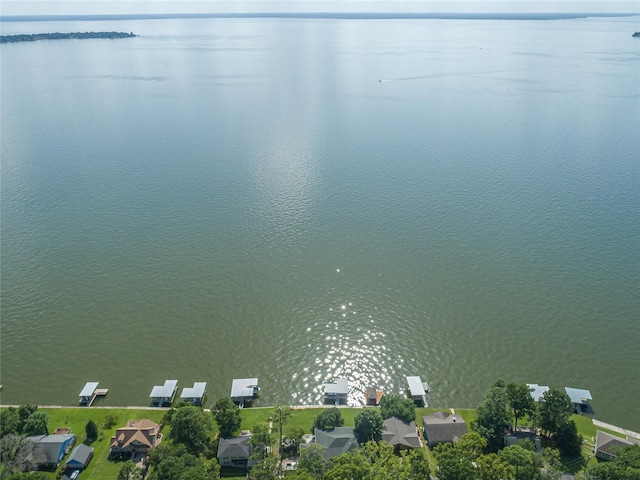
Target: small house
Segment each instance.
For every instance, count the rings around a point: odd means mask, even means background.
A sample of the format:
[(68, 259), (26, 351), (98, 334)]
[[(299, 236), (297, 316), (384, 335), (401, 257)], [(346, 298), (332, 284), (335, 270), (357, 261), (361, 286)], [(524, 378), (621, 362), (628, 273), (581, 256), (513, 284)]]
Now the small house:
[(224, 438), (220, 438), (217, 456), (218, 461), (221, 467), (247, 470), (253, 466), (257, 462), (251, 458), (252, 454), (252, 446), (250, 442), (251, 435), (241, 435), (236, 437)]
[(468, 432), (466, 424), (463, 418), (456, 414), (441, 411), (428, 416), (423, 416), (423, 422), (424, 436), (427, 444), (431, 447), (441, 443), (457, 443), (461, 436)]
[(203, 404), (204, 398), (206, 394), (206, 382), (195, 382), (193, 387), (184, 387), (180, 396), (182, 401), (194, 403), (196, 405), (200, 406)]
[(422, 445), (415, 421), (407, 422), (396, 417), (392, 417), (383, 421), (384, 429), (382, 433), (382, 440), (386, 442), (389, 445), (394, 447), (397, 453), (400, 450), (418, 448)]
[(259, 392), (258, 382), (258, 378), (246, 378), (244, 379), (233, 379), (230, 396), (232, 401), (243, 406), (245, 402), (249, 402), (258, 396)]
[(171, 405), (175, 397), (177, 389), (178, 380), (166, 380), (163, 386), (154, 386), (151, 392), (150, 396), (152, 405), (162, 406)]
[(54, 468), (61, 462), (63, 458), (69, 451), (75, 442), (75, 436), (72, 434), (62, 434), (58, 435), (43, 435), (27, 437), (26, 440), (35, 444), (33, 450), (29, 455), (34, 463), (40, 468)]
[(85, 444), (80, 444), (75, 447), (72, 451), (69, 457), (66, 462), (66, 469), (75, 469), (80, 470), (86, 468), (91, 460), (93, 455), (93, 449)]
[(347, 379), (339, 379), (334, 383), (325, 383), (323, 387), (324, 393), (324, 399), (325, 403), (332, 403), (336, 405), (343, 404), (347, 402), (348, 394), (348, 390), (349, 384)]
[(624, 438), (618, 437), (599, 430), (597, 430), (594, 451), (596, 458), (607, 461), (615, 460), (617, 457), (620, 449), (635, 444), (640, 444), (640, 440), (631, 439), (630, 437)]

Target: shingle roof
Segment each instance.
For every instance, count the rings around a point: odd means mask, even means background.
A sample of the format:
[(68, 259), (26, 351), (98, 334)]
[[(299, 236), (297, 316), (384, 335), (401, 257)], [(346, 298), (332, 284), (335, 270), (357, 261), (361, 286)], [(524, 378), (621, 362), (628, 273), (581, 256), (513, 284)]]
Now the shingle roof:
[(92, 448), (84, 444), (80, 444), (75, 447), (68, 458), (66, 464), (75, 463), (85, 466), (90, 458), (93, 452)]
[(419, 448), (421, 445), (415, 422), (408, 423), (395, 417), (384, 420), (385, 430), (382, 434), (382, 439), (392, 446), (396, 446), (397, 445), (412, 448)]
[(358, 447), (358, 443), (355, 437), (353, 427), (337, 427), (332, 430), (327, 431), (316, 429), (314, 429), (315, 439), (315, 443), (316, 443), (324, 447), (324, 456), (326, 460), (350, 451)]
[(429, 416), (423, 416), (423, 425), (425, 429), (425, 435), (429, 444), (447, 442), (457, 442), (461, 436), (468, 432), (466, 424), (463, 418), (458, 415), (454, 415), (444, 412), (437, 412)]
[(619, 449), (635, 444), (632, 441), (603, 432), (604, 431), (597, 430), (596, 435), (595, 452), (604, 454), (608, 457), (616, 459)]
[(217, 455), (217, 458), (223, 458), (227, 457), (232, 458), (250, 458), (252, 451), (252, 447), (249, 442), (251, 437), (248, 435), (243, 435), (241, 436), (226, 438), (221, 438), (219, 444)]
[(118, 428), (115, 435), (111, 438), (110, 447), (126, 448), (127, 446), (136, 441), (150, 448), (154, 446), (155, 441), (154, 437), (159, 433), (160, 425), (148, 419), (142, 419), (140, 420), (129, 420), (126, 427)]

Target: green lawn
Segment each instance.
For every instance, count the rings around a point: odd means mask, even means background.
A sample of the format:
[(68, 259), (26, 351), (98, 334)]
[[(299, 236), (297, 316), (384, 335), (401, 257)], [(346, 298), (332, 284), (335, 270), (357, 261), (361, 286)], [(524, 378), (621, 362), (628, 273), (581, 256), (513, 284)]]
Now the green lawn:
[[(143, 410), (115, 408), (106, 409), (90, 408), (39, 408), (49, 415), (49, 428), (51, 432), (60, 427), (70, 427), (78, 442), (86, 442), (85, 426), (90, 419), (99, 425), (99, 438), (89, 445), (94, 448), (94, 456), (89, 466), (82, 476), (84, 480), (104, 480), (115, 479), (122, 463), (108, 460), (110, 438), (120, 426), (124, 425), (127, 420), (146, 418), (159, 423), (167, 409)], [(296, 428), (310, 434), (315, 417), (323, 411), (322, 406), (312, 408), (295, 409), (282, 430), (285, 436)], [(574, 415), (570, 418), (575, 421), (579, 432), (586, 441), (582, 452), (585, 460), (589, 458), (592, 446), (595, 441), (596, 430), (603, 430), (614, 435), (623, 436), (617, 433), (596, 427), (592, 422), (590, 417)], [(273, 408), (244, 408), (242, 412), (241, 430), (250, 430), (258, 423), (268, 421)], [(362, 408), (339, 408), (346, 426), (355, 426), (355, 416), (362, 412)], [(438, 411), (450, 411), (446, 409), (425, 408), (416, 408), (416, 424), (422, 427), (422, 417)], [(476, 418), (476, 411), (472, 409), (459, 409), (455, 411), (469, 424)], [(105, 429), (106, 415), (115, 415), (118, 419), (113, 427)], [(430, 451), (426, 448), (426, 454), (433, 468), (435, 463)], [(165, 427), (162, 435), (167, 435), (170, 428)], [(274, 426), (273, 434), (277, 434), (277, 427)], [(50, 477), (55, 479), (55, 473), (51, 472)], [(520, 424), (527, 424), (526, 420), (521, 420)], [(214, 422), (214, 434), (218, 432)]]
[[(94, 450), (94, 456), (85, 472), (81, 476), (85, 480), (115, 479), (120, 468), (120, 463), (107, 460), (109, 449), (109, 443), (111, 436), (115, 434), (117, 428), (124, 425), (127, 420), (145, 418), (159, 423), (166, 411), (162, 410), (108, 409), (77, 408), (39, 408), (39, 410), (48, 413), (50, 432), (59, 427), (70, 427), (76, 438), (76, 444), (86, 442), (85, 426), (89, 420), (93, 420), (99, 427), (99, 436), (97, 440), (89, 444)], [(115, 426), (108, 430), (104, 428), (105, 418), (109, 414), (115, 415), (118, 419)], [(163, 434), (167, 433), (168, 429), (163, 429)], [(51, 473), (51, 478), (55, 478), (55, 474)]]

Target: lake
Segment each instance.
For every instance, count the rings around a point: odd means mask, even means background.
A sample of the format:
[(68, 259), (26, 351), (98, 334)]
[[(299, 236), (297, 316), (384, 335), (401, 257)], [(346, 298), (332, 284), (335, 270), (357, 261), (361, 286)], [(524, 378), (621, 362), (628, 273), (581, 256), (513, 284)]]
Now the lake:
[(640, 431), (640, 321), (640, 64), (639, 17), (545, 20), (258, 18), (216, 18), (2, 23), (3, 34), (111, 30), (137, 33), (133, 39), (44, 41), (1, 45), (1, 403), (75, 404), (85, 381), (97, 381), (110, 391), (104, 405), (148, 405), (151, 387), (178, 378), (179, 388), (206, 380), (210, 403), (229, 394), (232, 378), (258, 377), (263, 394), (256, 404), (320, 404), (323, 381), (344, 377), (350, 381), (349, 404), (362, 404), (364, 388), (371, 385), (390, 393), (403, 393), (406, 375), (419, 375), (431, 385), (430, 407), (475, 407), (496, 379), (591, 389), (596, 418)]

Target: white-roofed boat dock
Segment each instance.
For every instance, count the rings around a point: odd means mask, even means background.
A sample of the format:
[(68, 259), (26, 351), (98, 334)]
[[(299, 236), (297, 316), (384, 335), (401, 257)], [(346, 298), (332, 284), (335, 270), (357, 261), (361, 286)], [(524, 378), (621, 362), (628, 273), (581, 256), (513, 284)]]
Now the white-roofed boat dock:
[(245, 378), (243, 379), (233, 379), (230, 396), (232, 401), (241, 405), (244, 406), (245, 402), (249, 402), (253, 399), (258, 396), (259, 392), (258, 382), (258, 378)]
[(109, 389), (97, 389), (99, 382), (87, 382), (82, 390), (79, 395), (80, 398), (79, 403), (80, 406), (91, 406), (95, 400), (99, 396), (107, 396)]
[(152, 405), (162, 406), (166, 405), (170, 405), (174, 400), (177, 389), (178, 380), (166, 380), (164, 385), (158, 386), (154, 386), (151, 392), (150, 396), (152, 400)]
[(193, 387), (184, 387), (180, 396), (182, 401), (191, 402), (199, 406), (203, 405), (204, 398), (206, 394), (206, 382), (194, 382)]
[(423, 407), (427, 407), (426, 394), (430, 388), (426, 382), (422, 382), (421, 378), (418, 376), (407, 376), (406, 378), (408, 385), (409, 392), (410, 396), (418, 406)]

